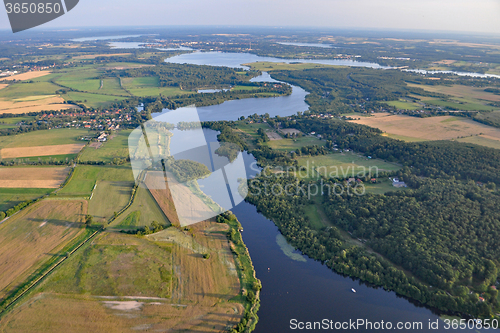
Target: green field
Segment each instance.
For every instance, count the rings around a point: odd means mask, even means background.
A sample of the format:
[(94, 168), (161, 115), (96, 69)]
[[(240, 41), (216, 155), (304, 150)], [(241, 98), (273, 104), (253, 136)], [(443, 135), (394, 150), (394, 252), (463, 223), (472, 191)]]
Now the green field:
[(118, 181), (98, 181), (95, 189), (93, 192), (92, 198), (89, 203), (88, 213), (93, 216), (96, 222), (103, 223), (109, 220), (113, 216), (115, 212), (118, 212), (126, 206), (130, 200), (132, 194), (132, 190), (135, 184), (134, 182)]
[(103, 86), (99, 91), (99, 92), (104, 94), (121, 95), (127, 96), (129, 95), (125, 90), (124, 91), (120, 85), (120, 78), (116, 78), (112, 77), (114, 78), (105, 78), (103, 81)]
[(242, 64), (248, 66), (249, 66), (253, 69), (257, 69), (257, 70), (269, 72), (275, 70), (300, 70), (316, 68), (334, 67), (344, 67), (342, 66), (324, 65), (320, 64), (304, 63), (289, 64), (285, 63), (269, 62), (253, 62), (255, 63)]
[(90, 131), (83, 129), (53, 129), (51, 130), (43, 130), (24, 133), (13, 136), (0, 136), (0, 149), (5, 148), (28, 147), (39, 146), (73, 144), (86, 142), (79, 140), (80, 137), (88, 135)]
[(273, 140), (266, 143), (270, 146), (270, 147), (277, 150), (286, 151), (292, 151), (300, 148), (304, 146), (314, 146), (312, 145), (325, 146), (326, 142), (315, 137), (309, 136), (303, 136), (303, 137), (292, 139)]
[(456, 141), (470, 143), (488, 147), (498, 149), (500, 149), (500, 141), (491, 139), (481, 136), (469, 136), (471, 137), (461, 138), (456, 140)]
[(32, 120), (36, 117), (14, 117), (12, 118), (0, 118), (0, 129), (6, 129), (17, 128), (18, 126), (17, 124), (23, 121), (27, 122)]
[(122, 130), (114, 133), (114, 137), (101, 145), (101, 147), (97, 149), (93, 147), (87, 146), (84, 150), (80, 156), (80, 161), (84, 162), (91, 161), (103, 161), (107, 163), (112, 162), (114, 158), (118, 158), (125, 159), (129, 156), (128, 141), (128, 137), (133, 130)]
[(122, 78), (123, 87), (135, 96), (143, 97), (146, 96), (156, 96), (160, 95), (167, 96), (173, 96), (185, 94), (191, 94), (195, 92), (191, 91), (187, 91), (174, 87), (160, 87), (159, 81), (159, 77), (137, 77), (135, 78)]
[(133, 204), (117, 219), (110, 225), (118, 229), (129, 229), (127, 228), (135, 229), (140, 226), (150, 225), (154, 220), (161, 224), (171, 224), (169, 222), (151, 194), (148, 189), (144, 188), (144, 186), (139, 186), (137, 189), (137, 193)]
[(398, 101), (390, 101), (385, 103), (391, 106), (393, 106), (399, 109), (401, 109), (414, 110), (423, 108), (422, 106), (416, 103), (412, 103), (404, 100), (400, 100)]
[(378, 171), (395, 171), (401, 169), (398, 165), (378, 159), (369, 159), (363, 156), (358, 155), (352, 152), (347, 152), (345, 153), (341, 153), (313, 156), (301, 156), (297, 158), (299, 167), (305, 167), (307, 171), (302, 171), (298, 173), (299, 177), (304, 178), (313, 179), (318, 177), (318, 173), (327, 178), (345, 178), (354, 177), (363, 174), (363, 175), (368, 174), (375, 177)]
[[(100, 166), (78, 165), (75, 169), (70, 181), (58, 194), (59, 195), (81, 196), (86, 197), (90, 197), (94, 188), (95, 184), (103, 181), (112, 182), (134, 182), (132, 171), (130, 165), (114, 166)], [(116, 190), (120, 191), (119, 186)]]
[(158, 245), (143, 238), (127, 235), (112, 233), (103, 233), (88, 246), (67, 261), (51, 278), (41, 289), (52, 293), (71, 294), (86, 294), (96, 296), (131, 296), (136, 295), (154, 297), (170, 297), (172, 287), (171, 248), (165, 244)]
[(2, 188), (0, 192), (0, 211), (5, 211), (13, 207), (22, 202), (35, 199), (50, 193), (54, 191), (54, 189), (32, 188)]
[(56, 90), (60, 89), (60, 87), (49, 82), (45, 82), (41, 82), (25, 83), (16, 83), (12, 84), (5, 88), (0, 90), (0, 98), (4, 98), (9, 100), (18, 99), (24, 98), (30, 96), (38, 96), (55, 95)]

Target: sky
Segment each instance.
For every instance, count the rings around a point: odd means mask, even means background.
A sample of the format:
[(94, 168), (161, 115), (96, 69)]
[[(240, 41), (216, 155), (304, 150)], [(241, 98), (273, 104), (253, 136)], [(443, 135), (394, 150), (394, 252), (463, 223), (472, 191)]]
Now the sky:
[[(500, 0), (477, 0), (473, 1), (457, 0), (243, 0), (135, 0), (80, 0), (79, 4), (71, 11), (65, 15), (42, 26), (52, 28), (90, 27), (94, 26), (211, 25), (285, 26), (298, 27), (366, 28), (383, 29), (449, 31), (466, 32), (482, 32), (500, 34)], [(0, 29), (10, 29), (5, 9), (0, 9)]]

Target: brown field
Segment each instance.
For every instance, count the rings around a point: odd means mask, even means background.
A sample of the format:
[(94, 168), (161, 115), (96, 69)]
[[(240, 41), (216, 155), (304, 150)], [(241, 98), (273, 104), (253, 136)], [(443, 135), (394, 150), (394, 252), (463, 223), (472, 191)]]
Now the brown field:
[(0, 90), (8, 86), (8, 84), (0, 84)]
[(72, 154), (76, 154), (81, 151), (85, 144), (66, 144), (64, 145), (36, 146), (28, 147), (4, 148), (0, 150), (0, 158), (4, 159), (11, 158), (29, 157), (40, 156), (65, 155)]
[(281, 129), (280, 132), (282, 132), (284, 134), (300, 134), (301, 132), (302, 131), (292, 128), (288, 128), (286, 129)]
[(500, 95), (496, 95), (492, 93), (485, 92), (484, 89), (486, 88), (477, 88), (469, 86), (459, 85), (446, 86), (440, 85), (432, 86), (416, 84), (408, 83), (406, 84), (411, 87), (421, 88), (427, 91), (440, 93), (456, 97), (467, 98), (479, 99), (487, 101), (498, 102), (500, 101)]
[[(86, 277), (80, 275), (82, 262), (69, 263), (60, 272), (56, 272), (41, 287), (39, 293), (7, 314), (0, 323), (0, 332), (135, 332), (140, 331), (163, 332), (220, 332), (227, 331), (239, 322), (243, 313), (243, 305), (228, 300), (240, 294), (240, 284), (235, 269), (234, 259), (224, 233), (228, 226), (212, 222), (204, 222), (193, 226), (190, 232), (172, 228), (141, 238), (123, 234), (107, 232), (95, 239), (92, 245), (102, 251), (112, 251), (108, 247), (117, 247), (145, 249), (157, 245), (162, 248), (168, 248), (171, 253), (172, 290), (169, 297), (159, 297), (154, 292), (155, 285), (150, 286), (149, 292), (142, 294), (137, 291), (141, 283), (147, 283), (140, 270), (131, 270), (130, 264), (133, 260), (131, 251), (120, 254), (114, 261), (102, 263), (101, 269), (105, 276), (104, 285), (125, 279), (138, 279), (126, 285), (119, 284), (120, 288), (128, 288), (128, 294), (81, 293), (77, 287), (74, 291), (67, 290), (66, 283), (78, 284), (78, 279)], [(204, 259), (200, 250), (207, 251), (211, 254), (210, 259)], [(77, 269), (78, 273), (71, 271)]]
[(23, 113), (56, 110), (69, 109), (74, 108), (78, 109), (80, 107), (70, 104), (63, 104), (64, 99), (58, 96), (52, 95), (46, 96), (32, 96), (25, 98), (16, 100), (12, 100), (0, 99), (0, 114), (6, 113), (19, 114)]
[(65, 167), (58, 167), (44, 168), (40, 167), (32, 168), (20, 168), (4, 167), (0, 169), (0, 188), (57, 188), (64, 182), (69, 172), (69, 168)]
[[(36, 78), (41, 77), (47, 75), (51, 73), (50, 71), (31, 71), (33, 72), (21, 73), (23, 74), (18, 74), (11, 76), (7, 77), (4, 79), (2, 79), (8, 81), (17, 80), (27, 80)], [(0, 80), (2, 80), (1, 77)]]
[(379, 113), (369, 117), (363, 117), (359, 120), (354, 120), (353, 122), (377, 128), (391, 135), (424, 140), (447, 140), (476, 135), (485, 135), (490, 139), (500, 141), (500, 129), (481, 124), (471, 120), (459, 117), (447, 116), (420, 118), (402, 115), (392, 115), (385, 113)]
[(174, 225), (179, 226), (180, 224), (179, 220), (172, 198), (168, 185), (164, 177), (162, 172), (154, 172), (152, 171), (147, 173), (145, 183), (158, 205), (167, 217), (170, 222)]
[(82, 232), (83, 219), (87, 211), (87, 201), (67, 201), (43, 200), (12, 217), (0, 225), (0, 298), (4, 297), (14, 288), (38, 268), (44, 262), (49, 259), (67, 243)]
[(266, 134), (271, 141), (275, 140), (279, 140), (283, 139), (279, 134), (273, 131), (266, 131)]

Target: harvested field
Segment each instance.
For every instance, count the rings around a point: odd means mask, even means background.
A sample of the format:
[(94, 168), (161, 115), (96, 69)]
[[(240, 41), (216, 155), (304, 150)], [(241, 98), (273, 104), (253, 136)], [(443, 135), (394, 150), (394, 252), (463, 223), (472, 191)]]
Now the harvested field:
[(0, 150), (0, 158), (3, 159), (39, 156), (66, 155), (73, 154), (77, 154), (86, 144), (66, 144), (64, 145), (38, 146), (30, 147), (4, 148)]
[(500, 102), (500, 95), (498, 95), (484, 91), (485, 88), (478, 88), (469, 86), (461, 85), (443, 86), (445, 85), (434, 85), (436, 86), (407, 83), (409, 87), (421, 88), (426, 91), (439, 93), (456, 97), (477, 99), (494, 102)]
[(4, 78), (5, 79), (0, 78), (0, 82), (2, 80), (10, 81), (15, 80), (28, 80), (40, 77), (47, 75), (51, 73), (50, 71), (31, 71), (33, 72), (28, 72), (20, 74), (18, 74)]
[(266, 134), (271, 141), (276, 140), (281, 140), (282, 138), (279, 134), (273, 131), (267, 131)]
[(5, 113), (19, 114), (21, 113), (36, 112), (54, 110), (69, 109), (74, 108), (79, 109), (79, 107), (75, 105), (69, 104), (63, 104), (64, 99), (58, 96), (52, 95), (48, 95), (46, 96), (30, 96), (25, 98), (12, 100), (0, 99), (0, 114)]
[(449, 116), (445, 116), (422, 118), (400, 115), (392, 115), (385, 113), (379, 113), (369, 117), (363, 117), (359, 120), (355, 120), (352, 122), (378, 128), (390, 135), (395, 135), (403, 137), (420, 139), (425, 140), (448, 140), (477, 135), (484, 135), (491, 139), (500, 141), (500, 129), (478, 123), (472, 120), (458, 117)]
[(44, 168), (40, 167), (26, 168), (19, 168), (5, 167), (0, 169), (0, 188), (57, 188), (64, 182), (69, 172), (69, 168), (65, 167), (56, 167)]
[(2, 89), (8, 86), (8, 84), (0, 84), (0, 89)]
[(84, 201), (69, 201), (45, 200), (37, 203), (9, 219), (0, 225), (0, 298), (4, 297), (14, 288), (62, 248), (66, 244), (85, 229), (81, 228), (88, 204)]
[(173, 202), (172, 196), (162, 172), (148, 172), (145, 181), (145, 183), (158, 205), (167, 217), (172, 224), (176, 225), (180, 225), (179, 219)]

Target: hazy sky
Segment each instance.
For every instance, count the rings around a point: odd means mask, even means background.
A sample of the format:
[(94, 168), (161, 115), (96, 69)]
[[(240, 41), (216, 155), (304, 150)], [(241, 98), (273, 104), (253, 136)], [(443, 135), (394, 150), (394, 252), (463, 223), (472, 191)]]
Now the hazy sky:
[[(273, 26), (318, 26), (342, 28), (370, 28), (442, 30), (500, 33), (500, 0), (478, 0), (472, 1), (458, 0), (246, 0), (124, 0), (80, 0), (79, 4), (70, 12), (64, 16), (44, 25), (44, 27), (122, 26), (139, 25), (250, 25)], [(6, 12), (4, 8), (0, 13), (0, 29), (9, 28)]]

